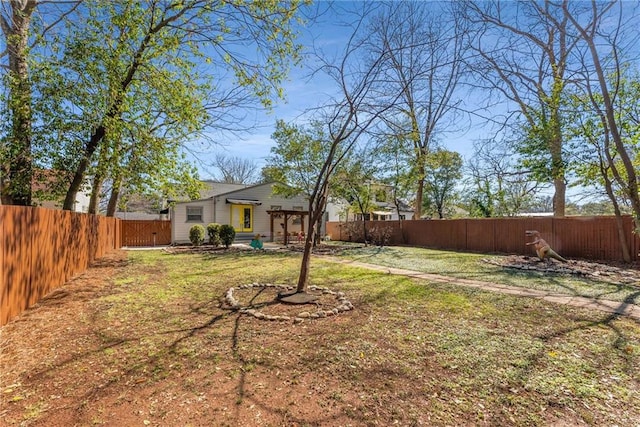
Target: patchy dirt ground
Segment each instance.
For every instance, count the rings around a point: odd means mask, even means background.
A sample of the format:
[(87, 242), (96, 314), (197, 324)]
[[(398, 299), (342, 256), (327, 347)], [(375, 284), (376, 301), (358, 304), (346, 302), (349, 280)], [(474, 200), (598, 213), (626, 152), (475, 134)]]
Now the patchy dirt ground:
[(596, 279), (604, 282), (627, 284), (640, 286), (640, 270), (638, 265), (631, 264), (627, 265), (619, 263), (609, 262), (596, 262), (581, 260), (570, 260), (566, 263), (555, 260), (541, 261), (536, 257), (513, 255), (492, 259), (484, 259), (485, 262), (507, 268), (532, 271), (571, 275)]
[[(109, 308), (108, 296), (117, 290), (109, 281), (128, 263), (126, 252), (120, 251), (103, 258), (85, 273), (57, 289), (20, 316), (2, 328), (0, 337), (0, 426), (35, 426), (58, 427), (103, 425), (110, 426), (255, 426), (350, 425), (359, 414), (345, 415), (336, 404), (346, 399), (358, 400), (356, 394), (342, 395), (336, 372), (325, 371), (322, 360), (310, 361), (314, 357), (308, 350), (319, 337), (330, 334), (335, 327), (346, 322), (367, 322), (363, 314), (337, 316), (331, 311), (339, 306), (336, 295), (319, 289), (309, 289), (318, 299), (311, 305), (274, 304), (275, 287), (234, 288), (233, 296), (239, 305), (251, 305), (258, 314), (253, 316), (239, 315), (224, 295), (209, 304), (190, 307), (185, 317), (196, 324), (181, 324), (167, 332), (161, 344), (155, 342), (159, 330), (146, 330), (140, 324), (133, 328), (119, 320), (104, 317)], [(305, 319), (320, 311), (325, 319), (314, 324), (312, 330), (293, 319)], [(219, 325), (232, 334), (206, 337), (208, 328)], [(179, 247), (174, 252), (216, 252), (222, 249)], [(197, 348), (184, 344), (192, 338), (205, 340), (208, 348)], [(144, 275), (160, 279), (165, 271), (145, 271)], [(153, 315), (156, 320), (170, 317), (168, 312)], [(129, 342), (136, 344), (131, 350), (119, 350)], [(243, 248), (231, 248), (226, 254), (244, 252)], [(265, 358), (264, 348), (279, 349), (270, 354)], [(294, 342), (305, 342), (304, 348), (297, 348)], [(166, 307), (170, 312), (184, 307)]]
[[(466, 349), (461, 351), (461, 360), (443, 362), (422, 334), (427, 327), (443, 332), (443, 341), (454, 335), (450, 319), (443, 319), (432, 309), (407, 317), (398, 306), (390, 313), (374, 310), (365, 303), (371, 295), (356, 295), (358, 309), (312, 322), (292, 320), (320, 310), (333, 310), (340, 302), (337, 295), (316, 290), (318, 301), (311, 309), (273, 303), (275, 287), (234, 288), (233, 296), (240, 305), (248, 304), (274, 319), (269, 321), (239, 314), (221, 289), (219, 298), (203, 303), (184, 300), (163, 306), (163, 311), (148, 311), (134, 300), (130, 302), (140, 320), (135, 327), (110, 314), (114, 307), (109, 297), (121, 291), (136, 293), (137, 278), (114, 285), (112, 279), (128, 268), (127, 252), (117, 252), (107, 256), (82, 275), (54, 291), (35, 306), (0, 330), (0, 426), (261, 426), (486, 425), (535, 425), (525, 420), (545, 420), (545, 425), (585, 426), (584, 418), (565, 408), (562, 400), (542, 400), (544, 407), (519, 406), (536, 392), (502, 383), (474, 394), (475, 386), (467, 390), (456, 380), (468, 358)], [(135, 272), (148, 283), (166, 283), (167, 272), (155, 267)], [(487, 339), (508, 338), (516, 327), (511, 322), (500, 327), (494, 319)], [(399, 321), (400, 341), (389, 341), (390, 332), (380, 325)], [(525, 257), (513, 257), (507, 263), (542, 268), (542, 264)], [(486, 404), (486, 392), (503, 395), (504, 405)], [(597, 271), (622, 277), (638, 273), (607, 269), (601, 264)], [(571, 262), (569, 267), (586, 272), (594, 266)], [(523, 313), (534, 312), (535, 302), (526, 303)], [(212, 250), (182, 247), (177, 252)], [(423, 408), (437, 408), (438, 419)], [(459, 415), (473, 413), (473, 420)], [(470, 361), (469, 370), (478, 371)], [(521, 325), (526, 332), (531, 324)], [(613, 413), (622, 409), (605, 409)], [(471, 350), (471, 355), (484, 355)]]

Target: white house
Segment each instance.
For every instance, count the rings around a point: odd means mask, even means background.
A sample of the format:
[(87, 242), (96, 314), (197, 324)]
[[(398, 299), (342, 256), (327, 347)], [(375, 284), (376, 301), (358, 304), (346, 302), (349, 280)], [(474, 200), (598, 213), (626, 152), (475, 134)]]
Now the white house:
[(273, 194), (274, 183), (267, 183), (250, 186), (238, 185), (234, 188), (227, 184), (222, 184), (218, 186), (214, 183), (208, 197), (197, 200), (176, 203), (171, 209), (172, 244), (189, 243), (189, 230), (194, 224), (199, 224), (206, 228), (209, 223), (228, 224), (232, 225), (236, 231), (236, 240), (249, 240), (259, 233), (265, 241), (278, 241), (283, 240), (286, 234), (289, 240), (293, 237), (306, 230), (308, 222), (307, 199), (301, 196), (289, 198)]
[[(32, 179), (32, 201), (33, 205), (45, 208), (58, 210), (62, 209), (65, 196), (64, 192), (56, 192), (55, 189), (60, 186), (60, 183), (65, 179), (60, 177), (65, 173), (59, 171), (47, 169), (36, 169)], [(76, 195), (72, 211), (84, 213), (88, 212), (91, 190), (88, 186), (83, 185)]]
[(360, 212), (355, 204), (350, 204), (345, 200), (334, 200), (326, 207), (329, 214), (328, 221), (362, 221), (363, 219), (377, 221), (395, 221), (399, 220), (412, 219), (414, 212), (413, 208), (403, 201), (399, 201), (399, 207), (393, 201), (393, 187), (385, 184), (369, 182), (369, 193), (371, 198), (368, 202), (368, 211), (364, 212)]

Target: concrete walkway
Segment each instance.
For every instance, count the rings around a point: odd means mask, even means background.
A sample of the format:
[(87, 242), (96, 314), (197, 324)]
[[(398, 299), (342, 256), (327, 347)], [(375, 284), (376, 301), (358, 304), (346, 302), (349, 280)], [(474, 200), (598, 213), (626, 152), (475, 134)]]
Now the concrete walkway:
[(629, 317), (640, 322), (640, 305), (623, 302), (576, 296), (540, 290), (528, 289), (488, 282), (458, 278), (397, 268), (388, 267), (333, 257), (321, 257), (327, 260), (338, 263), (361, 267), (390, 274), (398, 275), (440, 283), (453, 284), (495, 292), (517, 296), (534, 298), (558, 304), (568, 305), (610, 313)]

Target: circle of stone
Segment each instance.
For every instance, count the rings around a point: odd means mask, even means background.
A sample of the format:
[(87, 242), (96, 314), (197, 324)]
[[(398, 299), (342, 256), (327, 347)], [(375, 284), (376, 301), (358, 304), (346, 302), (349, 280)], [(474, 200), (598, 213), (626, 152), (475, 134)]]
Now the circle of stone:
[(238, 286), (238, 288), (230, 287), (225, 294), (225, 301), (232, 309), (238, 309), (241, 313), (249, 315), (261, 320), (280, 321), (289, 321), (293, 320), (294, 323), (299, 323), (307, 319), (314, 319), (330, 317), (348, 311), (353, 310), (353, 305), (346, 297), (344, 292), (331, 290), (327, 288), (313, 285), (309, 286), (309, 290), (314, 291), (319, 291), (326, 295), (334, 295), (337, 301), (337, 305), (330, 310), (320, 309), (314, 312), (305, 311), (300, 313), (295, 316), (286, 316), (268, 315), (258, 310), (246, 307), (242, 307), (240, 303), (234, 296), (235, 289), (242, 290), (260, 288), (274, 288), (275, 290), (292, 291), (293, 287), (282, 285), (253, 283)]

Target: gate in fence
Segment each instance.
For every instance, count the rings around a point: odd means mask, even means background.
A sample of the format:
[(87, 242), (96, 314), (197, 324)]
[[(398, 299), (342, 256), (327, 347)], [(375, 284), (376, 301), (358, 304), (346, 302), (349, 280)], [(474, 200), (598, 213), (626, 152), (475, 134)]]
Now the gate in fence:
[(122, 245), (131, 247), (167, 245), (171, 243), (171, 221), (161, 220), (121, 220), (122, 234)]

